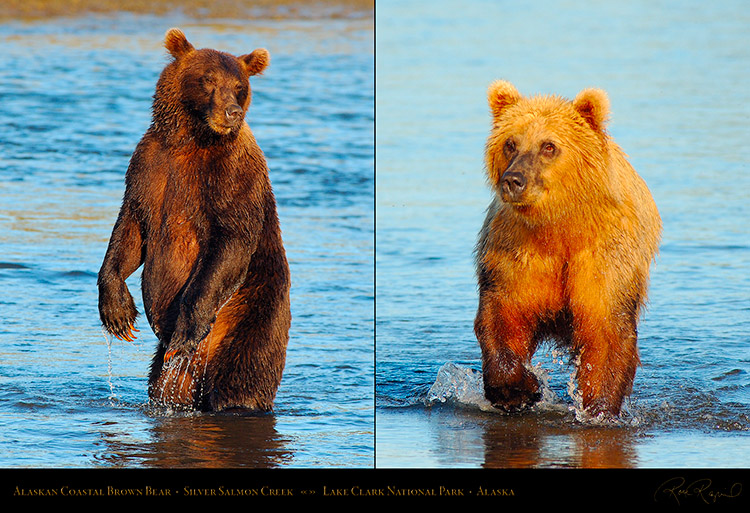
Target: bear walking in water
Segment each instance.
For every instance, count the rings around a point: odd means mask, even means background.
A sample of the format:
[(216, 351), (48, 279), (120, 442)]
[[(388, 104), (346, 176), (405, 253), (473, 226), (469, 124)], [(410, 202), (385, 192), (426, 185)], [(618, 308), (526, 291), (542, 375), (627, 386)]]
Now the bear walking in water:
[(494, 123), (486, 145), (486, 166), (489, 182), (495, 193), (477, 242), (476, 263), (479, 287), (479, 305), (474, 329), (482, 350), (484, 388), (487, 399), (499, 408), (512, 411), (534, 403), (540, 398), (539, 383), (528, 367), (539, 342), (550, 338), (570, 347), (577, 360), (577, 380), (585, 411), (594, 417), (600, 414), (619, 415), (624, 398), (630, 393), (639, 359), (637, 347), (637, 323), (647, 292), (650, 265), (658, 249), (662, 223), (649, 189), (605, 130), (610, 105), (604, 91), (586, 88), (572, 102), (551, 96), (522, 97), (511, 83), (499, 80), (491, 85), (487, 94)]
[(149, 375), (149, 397), (157, 403), (213, 411), (235, 408), (270, 411), (284, 368), (291, 319), (289, 299), (290, 276), (265, 158), (244, 118), (251, 101), (249, 77), (263, 72), (270, 60), (265, 48), (238, 57), (210, 49), (195, 49), (179, 29), (171, 29), (166, 33), (165, 46), (173, 58), (160, 75), (154, 96), (152, 123), (134, 151), (126, 174), (124, 198), (98, 278), (100, 319), (109, 333), (121, 339), (131, 339), (137, 311), (124, 280), (143, 264), (142, 291), (146, 316), (159, 341)]

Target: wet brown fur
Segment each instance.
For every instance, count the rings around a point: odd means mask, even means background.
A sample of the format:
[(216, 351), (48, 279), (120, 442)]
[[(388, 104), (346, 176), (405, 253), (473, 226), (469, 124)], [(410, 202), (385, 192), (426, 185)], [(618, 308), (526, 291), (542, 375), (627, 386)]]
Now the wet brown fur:
[[(599, 89), (584, 89), (572, 102), (555, 96), (522, 97), (511, 83), (499, 80), (489, 87), (488, 98), (494, 124), (486, 146), (486, 166), (489, 183), (496, 193), (490, 205), (477, 243), (476, 260), (480, 298), (474, 329), (482, 349), (485, 395), (496, 406), (513, 411), (539, 400), (539, 382), (528, 367), (539, 343), (548, 338), (567, 345), (578, 359), (577, 380), (586, 413), (618, 415), (625, 397), (630, 393), (639, 359), (637, 347), (637, 324), (647, 293), (650, 265), (657, 252), (662, 226), (655, 203), (646, 185), (605, 130), (609, 109), (607, 95)], [(514, 171), (526, 181), (520, 192), (507, 184)]]
[(163, 70), (155, 90), (152, 123), (135, 150), (127, 172), (125, 195), (99, 275), (99, 308), (103, 326), (117, 338), (131, 339), (137, 312), (124, 280), (143, 264), (142, 289), (146, 316), (159, 341), (149, 375), (149, 396), (158, 403), (208, 410), (238, 408), (270, 411), (282, 376), (291, 321), (289, 299), (290, 276), (265, 158), (244, 118), (251, 100), (248, 78), (262, 72), (270, 60), (264, 48), (239, 57), (209, 49), (196, 50), (178, 29), (169, 30), (164, 43), (174, 60)]

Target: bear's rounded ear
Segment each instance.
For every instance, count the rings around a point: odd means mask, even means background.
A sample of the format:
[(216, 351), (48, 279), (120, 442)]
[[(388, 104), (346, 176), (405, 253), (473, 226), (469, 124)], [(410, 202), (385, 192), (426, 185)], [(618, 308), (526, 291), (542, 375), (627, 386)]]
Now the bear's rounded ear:
[(171, 55), (177, 59), (193, 51), (194, 49), (193, 45), (189, 43), (184, 33), (179, 28), (172, 28), (167, 31), (165, 38), (165, 46)]
[(576, 97), (573, 102), (573, 107), (596, 132), (603, 132), (609, 116), (609, 100), (606, 92), (600, 89), (590, 88), (581, 91)]
[(508, 107), (516, 103), (520, 100), (521, 96), (515, 87), (509, 82), (502, 80), (497, 80), (490, 85), (488, 89), (488, 101), (491, 112), (495, 119), (501, 116), (502, 112)]
[(244, 63), (244, 64), (250, 76), (260, 74), (266, 69), (270, 62), (270, 54), (265, 48), (259, 48), (250, 53), (239, 57), (240, 61)]

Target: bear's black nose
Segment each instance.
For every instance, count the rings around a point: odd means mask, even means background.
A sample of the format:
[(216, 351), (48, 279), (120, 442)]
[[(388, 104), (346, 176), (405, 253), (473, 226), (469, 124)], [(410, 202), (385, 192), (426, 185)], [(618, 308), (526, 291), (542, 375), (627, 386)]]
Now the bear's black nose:
[(227, 121), (231, 123), (237, 123), (242, 116), (242, 108), (238, 105), (234, 104), (227, 107), (225, 113)]
[(502, 175), (501, 180), (503, 191), (511, 197), (516, 197), (522, 193), (526, 186), (526, 179), (524, 175), (517, 171), (507, 171)]

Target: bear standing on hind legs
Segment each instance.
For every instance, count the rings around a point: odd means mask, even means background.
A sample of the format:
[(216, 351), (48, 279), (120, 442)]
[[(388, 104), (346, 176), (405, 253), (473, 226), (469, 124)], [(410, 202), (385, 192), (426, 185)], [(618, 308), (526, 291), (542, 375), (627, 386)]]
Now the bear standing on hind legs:
[(249, 77), (263, 72), (270, 60), (265, 48), (238, 57), (210, 49), (195, 49), (179, 29), (170, 29), (164, 44), (173, 58), (160, 75), (154, 96), (152, 123), (134, 151), (126, 174), (124, 198), (98, 278), (100, 319), (109, 334), (130, 341), (137, 311), (124, 280), (143, 264), (142, 291), (146, 316), (159, 341), (149, 375), (149, 395), (154, 402), (181, 407), (215, 411), (236, 408), (266, 411), (271, 409), (284, 367), (291, 319), (289, 299), (290, 276), (265, 158), (244, 118), (251, 100)]
[(512, 411), (534, 403), (540, 398), (539, 383), (528, 367), (539, 342), (550, 338), (568, 346), (577, 358), (577, 381), (586, 414), (618, 416), (624, 399), (630, 392), (639, 360), (637, 346), (637, 323), (647, 292), (650, 264), (657, 253), (662, 223), (649, 189), (605, 130), (610, 105), (604, 92), (597, 89), (584, 89), (572, 102), (553, 96), (522, 97), (511, 83), (499, 80), (491, 85), (487, 94), (494, 123), (486, 145), (485, 161), (489, 182), (495, 193), (477, 242), (476, 263), (479, 287), (479, 305), (474, 329), (482, 350), (484, 388), (487, 399), (499, 408)]

